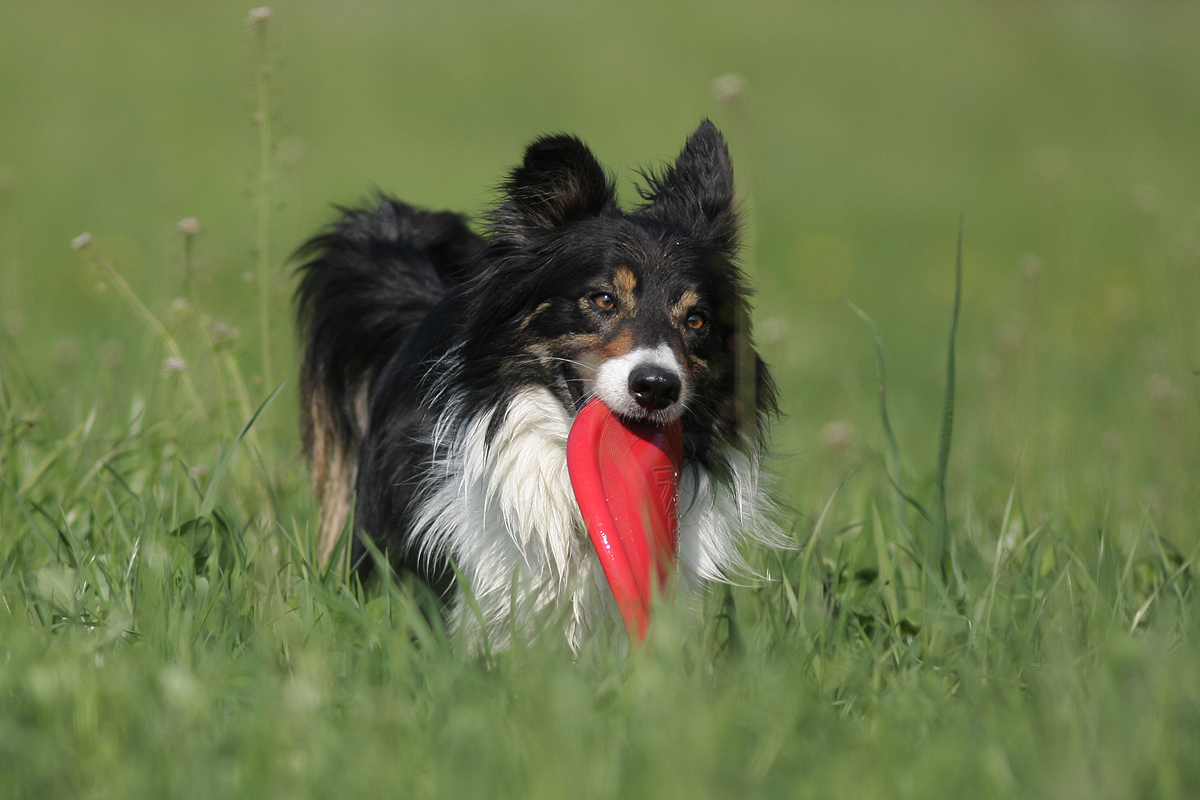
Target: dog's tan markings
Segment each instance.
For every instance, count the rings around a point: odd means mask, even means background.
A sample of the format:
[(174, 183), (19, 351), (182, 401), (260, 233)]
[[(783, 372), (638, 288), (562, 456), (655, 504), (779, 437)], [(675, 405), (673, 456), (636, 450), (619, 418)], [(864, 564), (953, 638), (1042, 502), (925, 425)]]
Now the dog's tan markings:
[(684, 291), (680, 297), (676, 302), (672, 310), (672, 315), (678, 322), (682, 323), (686, 318), (699, 303), (701, 298), (699, 293), (693, 286)]
[(525, 346), (522, 351), (523, 357), (512, 359), (500, 366), (501, 371), (506, 374), (518, 371), (529, 364), (531, 358), (546, 366), (558, 366), (563, 362), (567, 362), (570, 368), (581, 374), (595, 367), (588, 364), (598, 363), (599, 358), (590, 358), (589, 354), (600, 351), (604, 343), (602, 337), (594, 334), (579, 333), (560, 336), (553, 339), (536, 341)]
[(551, 306), (551, 301), (543, 301), (528, 315), (521, 321), (518, 327), (518, 332), (524, 331), (531, 323), (536, 316)]
[(634, 314), (636, 306), (637, 277), (628, 266), (623, 266), (616, 269), (611, 278), (611, 282), (617, 302), (617, 319), (627, 319)]
[[(357, 448), (354, 436), (347, 438), (340, 432), (334, 422), (334, 413), (324, 392), (309, 388), (302, 399), (305, 410), (302, 421), (305, 452), (311, 458), (313, 491), (320, 507), (318, 553), (319, 562), (324, 566), (328, 565), (343, 534), (350, 515), (353, 489), (357, 472)], [(366, 385), (361, 385), (355, 393), (354, 402), (356, 435), (361, 436), (365, 427)], [(343, 553), (344, 558), (350, 554), (348, 547)], [(303, 385), (311, 387), (311, 381), (306, 380)]]
[(622, 329), (615, 338), (603, 346), (602, 351), (606, 359), (616, 358), (624, 355), (633, 350), (635, 342), (632, 331), (627, 329)]
[(627, 267), (620, 267), (613, 274), (612, 281), (615, 288), (623, 301), (632, 300), (637, 287), (637, 279), (635, 274)]
[(565, 349), (573, 351), (581, 351), (587, 349), (594, 349), (600, 347), (603, 342), (602, 337), (596, 334), (581, 333), (564, 336), (560, 338)]
[(580, 354), (601, 348), (604, 340), (599, 335), (587, 333), (566, 334), (553, 340), (551, 350), (559, 357), (575, 361), (580, 360)]
[(707, 360), (695, 355), (688, 355), (686, 362), (689, 368), (689, 372), (695, 380), (701, 381), (708, 377), (712, 370), (711, 366)]
[[(528, 344), (523, 348), (521, 356), (527, 356), (536, 359), (545, 359), (550, 357), (553, 351), (552, 341), (538, 340)], [(507, 358), (500, 363), (499, 367), (502, 372), (507, 373), (520, 368), (527, 364), (530, 359), (522, 357)]]

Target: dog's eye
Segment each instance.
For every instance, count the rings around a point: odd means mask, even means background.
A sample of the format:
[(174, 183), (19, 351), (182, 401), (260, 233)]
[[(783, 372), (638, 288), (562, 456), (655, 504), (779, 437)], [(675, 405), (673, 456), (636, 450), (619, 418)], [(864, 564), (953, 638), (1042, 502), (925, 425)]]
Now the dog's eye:
[(703, 329), (707, 325), (707, 321), (704, 315), (695, 311), (686, 318), (686, 323), (689, 328), (698, 331)]
[(601, 292), (591, 296), (591, 302), (597, 307), (604, 310), (610, 310), (615, 309), (617, 304), (615, 299), (610, 293)]

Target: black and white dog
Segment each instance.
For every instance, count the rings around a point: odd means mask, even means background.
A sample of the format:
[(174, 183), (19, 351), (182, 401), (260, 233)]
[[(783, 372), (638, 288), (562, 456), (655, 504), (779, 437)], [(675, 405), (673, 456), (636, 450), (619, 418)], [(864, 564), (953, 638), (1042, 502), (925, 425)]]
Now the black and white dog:
[[(331, 557), (356, 501), (355, 528), (385, 551), (398, 572), (417, 575), (448, 600), (452, 626), (476, 638), (484, 631), (494, 645), (504, 643), (512, 630), (534, 632), (548, 615), (559, 617), (574, 648), (599, 626), (620, 621), (574, 497), (565, 460), (565, 445), (575, 412), (596, 396), (619, 416), (682, 424), (685, 464), (680, 484), (679, 590), (694, 595), (705, 581), (729, 578), (747, 568), (738, 549), (742, 540), (779, 541), (760, 476), (766, 418), (776, 409), (774, 383), (749, 342), (748, 291), (735, 264), (739, 231), (729, 153), (717, 128), (706, 120), (694, 131), (673, 166), (646, 177), (642, 204), (629, 213), (617, 207), (614, 185), (589, 149), (575, 137), (557, 134), (534, 141), (502, 187), (483, 234), (474, 233), (458, 213), (424, 211), (381, 195), (373, 207), (345, 210), (334, 225), (302, 246), (297, 297), (304, 352), (301, 382), (303, 445), (312, 462), (315, 494), (322, 505), (320, 556)], [(481, 613), (470, 611), (450, 573), (448, 556), (456, 563)]]

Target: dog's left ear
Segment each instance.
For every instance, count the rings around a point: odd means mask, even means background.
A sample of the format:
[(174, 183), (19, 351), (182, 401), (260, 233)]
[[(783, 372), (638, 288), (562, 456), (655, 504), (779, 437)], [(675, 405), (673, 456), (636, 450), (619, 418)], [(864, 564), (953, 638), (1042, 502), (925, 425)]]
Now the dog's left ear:
[(648, 186), (642, 193), (646, 203), (641, 210), (647, 217), (684, 228), (708, 242), (716, 249), (731, 255), (736, 250), (740, 224), (734, 201), (734, 188), (732, 166), (725, 140), (714, 124), (706, 118), (688, 139), (676, 161), (664, 174), (646, 174)]

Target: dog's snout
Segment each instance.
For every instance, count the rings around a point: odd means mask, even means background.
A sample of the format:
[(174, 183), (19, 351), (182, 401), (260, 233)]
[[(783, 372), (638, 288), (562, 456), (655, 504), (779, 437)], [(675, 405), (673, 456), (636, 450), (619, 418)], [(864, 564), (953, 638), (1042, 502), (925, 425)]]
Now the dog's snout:
[(680, 377), (671, 371), (655, 365), (640, 365), (630, 372), (628, 390), (640, 407), (649, 411), (656, 411), (667, 408), (679, 400), (682, 384)]
[(596, 370), (593, 391), (615, 414), (628, 419), (644, 419), (664, 423), (679, 418), (689, 400), (691, 388), (690, 377), (679, 357), (666, 343), (653, 347), (641, 346), (617, 357), (603, 360)]

